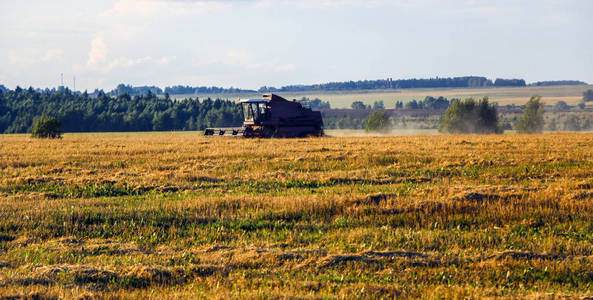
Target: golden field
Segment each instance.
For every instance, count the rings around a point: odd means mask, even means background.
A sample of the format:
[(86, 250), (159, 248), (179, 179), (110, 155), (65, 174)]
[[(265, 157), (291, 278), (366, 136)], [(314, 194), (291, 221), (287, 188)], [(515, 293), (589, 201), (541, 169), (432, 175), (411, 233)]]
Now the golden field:
[(584, 296), (593, 294), (593, 134), (584, 134), (343, 137), (300, 139), (273, 139), (205, 138), (195, 133), (123, 133), (119, 134), (66, 134), (62, 140), (35, 140), (23, 135), (0, 135), (0, 295), (11, 297), (75, 298), (80, 297), (145, 298), (454, 298)]

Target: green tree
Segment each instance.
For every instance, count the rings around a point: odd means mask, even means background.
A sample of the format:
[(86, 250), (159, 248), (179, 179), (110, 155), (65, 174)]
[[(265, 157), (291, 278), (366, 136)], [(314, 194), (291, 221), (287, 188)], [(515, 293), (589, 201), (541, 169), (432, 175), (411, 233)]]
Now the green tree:
[(351, 108), (354, 109), (359, 110), (363, 110), (367, 109), (367, 106), (361, 101), (354, 101), (353, 103), (352, 101)]
[(522, 114), (519, 118), (517, 122), (517, 132), (522, 133), (541, 133), (543, 129), (544, 123), (544, 105), (541, 101), (541, 96), (532, 96), (530, 100), (528, 101)]
[(564, 130), (567, 131), (578, 131), (582, 130), (580, 119), (575, 115), (568, 115), (564, 122)]
[(37, 138), (61, 138), (61, 128), (60, 130), (61, 125), (60, 121), (52, 117), (43, 116), (34, 122), (32, 129), (32, 137)]
[(446, 109), (449, 107), (450, 103), (447, 99), (441, 96), (437, 98), (435, 98), (431, 96), (427, 96), (422, 103), (423, 103), (422, 107), (425, 109), (433, 110)]
[(588, 90), (583, 93), (583, 101), (593, 101), (593, 90), (591, 89)]
[(389, 117), (385, 111), (380, 110), (376, 111), (372, 111), (366, 122), (366, 132), (387, 132), (390, 128)]
[(556, 131), (557, 129), (557, 123), (556, 118), (551, 118), (547, 124), (546, 123), (547, 129), (547, 130), (552, 131)]
[(471, 98), (459, 101), (460, 100), (453, 101), (447, 110), (439, 126), (439, 131), (449, 133), (478, 133), (483, 134), (502, 133), (504, 129), (498, 123), (498, 115), (496, 107), (488, 102), (488, 98), (486, 97), (478, 101)]
[(416, 100), (412, 100), (410, 101), (405, 104), (405, 108), (408, 109), (419, 109), (421, 108), (419, 104)]
[(558, 101), (554, 106), (554, 110), (557, 111), (565, 111), (570, 109), (570, 106), (564, 101)]
[(386, 108), (384, 107), (384, 103), (381, 99), (380, 101), (375, 101), (373, 105), (373, 109), (376, 110), (380, 110)]

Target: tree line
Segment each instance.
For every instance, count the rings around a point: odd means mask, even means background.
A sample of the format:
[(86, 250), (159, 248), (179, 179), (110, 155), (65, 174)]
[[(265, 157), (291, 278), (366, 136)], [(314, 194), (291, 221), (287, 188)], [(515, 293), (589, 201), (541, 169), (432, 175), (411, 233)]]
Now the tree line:
[(238, 93), (255, 93), (258, 91), (246, 89), (232, 88), (234, 87), (226, 88), (212, 86), (210, 87), (202, 86), (194, 87), (188, 86), (176, 85), (178, 86), (166, 87), (164, 91), (169, 94), (173, 95), (174, 94), (215, 94)]
[(211, 86), (212, 87), (200, 86), (195, 87), (178, 85), (177, 86), (165, 87), (164, 90), (155, 86), (135, 86), (120, 84), (115, 88), (106, 94), (117, 96), (123, 94), (129, 94), (130, 96), (145, 95), (150, 91), (152, 94), (163, 95), (170, 94), (168, 95), (183, 94), (191, 95), (196, 94), (215, 94), (238, 93), (254, 93), (258, 91), (253, 90), (241, 89), (230, 87), (231, 88), (226, 88)]
[[(452, 102), (459, 99), (453, 99), (449, 100), (446, 98), (441, 96), (436, 98), (431, 96), (427, 96), (424, 100), (416, 100), (414, 99), (405, 103), (402, 101), (395, 101), (395, 109), (398, 110), (402, 109), (413, 110), (444, 110), (448, 108)], [(383, 101), (379, 100), (374, 102), (373, 105), (368, 105), (361, 101), (355, 101), (351, 103), (351, 108), (355, 110), (376, 110), (385, 109), (385, 105)]]
[(414, 99), (404, 104), (402, 101), (397, 101), (395, 105), (395, 109), (417, 109), (438, 110), (442, 110), (446, 109), (450, 106), (452, 102), (459, 99), (453, 99), (449, 100), (446, 98), (441, 96), (437, 98), (430, 96), (428, 96), (423, 100), (418, 101)]
[[(506, 79), (498, 78), (493, 81), (485, 77), (475, 76), (463, 76), (465, 77), (414, 79), (406, 79), (394, 80), (390, 78), (375, 80), (367, 80), (336, 82), (308, 85), (289, 85), (278, 88), (274, 87), (263, 86), (256, 90), (235, 88), (233, 87), (227, 88), (211, 86), (187, 86), (180, 85), (172, 86), (168, 86), (163, 89), (155, 86), (135, 86), (120, 84), (107, 94), (115, 96), (126, 93), (132, 96), (145, 94), (149, 90), (154, 94), (162, 95), (167, 94), (173, 95), (186, 94), (216, 94), (239, 93), (253, 93), (319, 91), (325, 91), (371, 89), (393, 89), (416, 88), (461, 88), (526, 86), (527, 85), (524, 79)], [(587, 85), (584, 81), (568, 80), (559, 80), (555, 81), (540, 81), (528, 84), (530, 86), (580, 85)]]
[(126, 94), (131, 96), (144, 95), (148, 94), (149, 92), (153, 94), (159, 95), (163, 94), (163, 90), (161, 88), (154, 86), (138, 86), (134, 87), (130, 85), (119, 84), (116, 88), (107, 93), (108, 95), (115, 96)]
[(297, 101), (300, 103), (305, 107), (312, 109), (331, 109), (331, 106), (329, 101), (324, 101), (318, 98), (311, 99), (307, 97), (303, 97)]
[(458, 88), (512, 86), (525, 86), (525, 80), (521, 79), (503, 79), (499, 78), (493, 81), (484, 77), (472, 76), (466, 76), (464, 77), (415, 79), (408, 79), (392, 80), (391, 78), (376, 80), (346, 81), (342, 82), (333, 82), (320, 84), (306, 85), (293, 85), (283, 86), (279, 88), (263, 86), (257, 91), (262, 92), (289, 92), (312, 91), (358, 90), (363, 89), (397, 89), (420, 88)]
[(572, 80), (558, 80), (554, 81), (541, 81), (530, 83), (529, 86), (549, 86), (568, 85), (587, 85), (587, 83), (582, 81)]
[[(367, 80), (336, 82), (308, 85), (293, 85), (283, 86), (279, 88), (263, 86), (256, 90), (235, 88), (233, 87), (227, 88), (211, 86), (184, 86), (180, 85), (172, 86), (168, 86), (163, 89), (155, 86), (135, 86), (120, 84), (107, 94), (115, 96), (125, 93), (132, 95), (144, 95), (149, 90), (154, 94), (162, 95), (167, 94), (173, 95), (188, 94), (216, 94), (239, 93), (253, 93), (319, 91), (325, 91), (371, 89), (393, 89), (416, 88), (467, 88), (490, 87), (519, 87), (527, 85), (524, 79), (506, 79), (498, 78), (493, 81), (485, 77), (471, 76), (464, 77), (415, 79), (408, 79), (392, 80), (391, 78), (376, 80)], [(540, 81), (528, 84), (530, 86), (584, 85), (588, 84), (586, 82), (573, 80), (558, 80), (554, 81)]]
[(44, 116), (53, 117), (60, 121), (62, 131), (67, 132), (156, 131), (180, 130), (201, 130), (207, 127), (240, 126), (242, 122), (241, 108), (233, 101), (191, 98), (176, 101), (168, 97), (161, 98), (149, 91), (146, 95), (131, 96), (127, 94), (112, 96), (101, 92), (95, 97), (91, 97), (86, 93), (74, 93), (65, 87), (53, 92), (49, 90), (39, 91), (32, 88), (24, 89), (18, 87), (14, 90), (0, 91), (0, 133), (21, 133), (30, 132), (35, 120)]

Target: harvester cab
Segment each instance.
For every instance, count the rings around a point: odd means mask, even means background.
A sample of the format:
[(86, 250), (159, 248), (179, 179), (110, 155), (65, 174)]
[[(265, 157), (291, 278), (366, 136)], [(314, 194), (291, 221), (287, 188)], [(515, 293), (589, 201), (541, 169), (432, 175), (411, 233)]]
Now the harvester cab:
[(321, 113), (302, 106), (301, 103), (294, 101), (289, 101), (279, 96), (272, 94), (265, 94), (261, 99), (239, 99), (238, 102), (242, 109), (244, 122), (242, 127), (232, 128), (206, 128), (204, 135), (208, 136), (217, 135), (222, 136), (227, 135), (249, 137), (296, 137), (319, 136), (323, 136), (323, 124)]
[(239, 101), (242, 107), (243, 114), (244, 118), (244, 125), (261, 125), (265, 121), (269, 120), (270, 115), (269, 110), (270, 112), (269, 100), (265, 99), (240, 99)]

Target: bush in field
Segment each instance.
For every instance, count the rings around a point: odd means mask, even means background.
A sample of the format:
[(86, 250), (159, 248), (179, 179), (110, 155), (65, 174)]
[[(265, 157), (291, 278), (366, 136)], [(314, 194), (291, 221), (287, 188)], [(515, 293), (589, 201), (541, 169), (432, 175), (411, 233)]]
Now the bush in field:
[(501, 133), (505, 130), (499, 124), (498, 119), (498, 115), (496, 107), (488, 102), (488, 97), (482, 99), (477, 101), (472, 98), (461, 100), (453, 101), (447, 110), (443, 118), (439, 127), (439, 132), (454, 133), (458, 134), (471, 133), (488, 134), (497, 133)]
[(389, 117), (385, 111), (384, 111), (378, 110), (380, 111), (373, 111), (369, 116), (366, 122), (366, 131), (369, 132), (385, 132), (389, 131), (390, 128)]
[(365, 105), (362, 101), (355, 101), (351, 104), (351, 108), (357, 110), (361, 110), (370, 109), (370, 106)]
[(568, 115), (564, 122), (564, 130), (567, 131), (578, 131), (582, 130), (582, 128), (580, 120), (578, 116), (574, 115)]
[(420, 109), (420, 105), (419, 105), (418, 101), (414, 100), (412, 100), (410, 101), (405, 104), (405, 108), (408, 109)]
[(583, 101), (593, 101), (593, 90), (590, 89), (586, 91), (583, 93)]
[[(427, 96), (424, 100), (416, 101), (418, 100), (412, 100), (406, 103), (405, 106), (406, 109), (417, 109), (434, 110), (447, 109), (449, 106), (455, 99), (453, 99), (450, 101), (445, 98), (441, 96), (437, 98), (431, 96)], [(396, 105), (397, 107), (397, 102)], [(402, 106), (403, 108), (403, 103)]]
[(302, 97), (298, 102), (302, 104), (304, 106), (313, 109), (330, 109), (331, 107), (330, 102), (328, 101), (322, 101), (322, 100), (318, 98), (310, 99), (306, 97)]
[(556, 131), (558, 130), (558, 126), (557, 121), (555, 117), (551, 118), (550, 118), (548, 122), (546, 122), (546, 129), (550, 131)]
[(554, 110), (559, 112), (569, 110), (570, 108), (570, 106), (564, 101), (558, 101), (554, 106)]
[(375, 101), (373, 105), (373, 109), (376, 110), (382, 109), (386, 108), (384, 107), (384, 103), (381, 99), (380, 101)]
[(31, 136), (35, 138), (61, 138), (61, 124), (56, 118), (44, 116), (35, 121), (32, 128), (32, 132)]
[(544, 123), (544, 105), (541, 101), (541, 96), (533, 96), (527, 103), (524, 110), (522, 115), (519, 118), (517, 122), (517, 132), (522, 133), (541, 133), (543, 129)]

